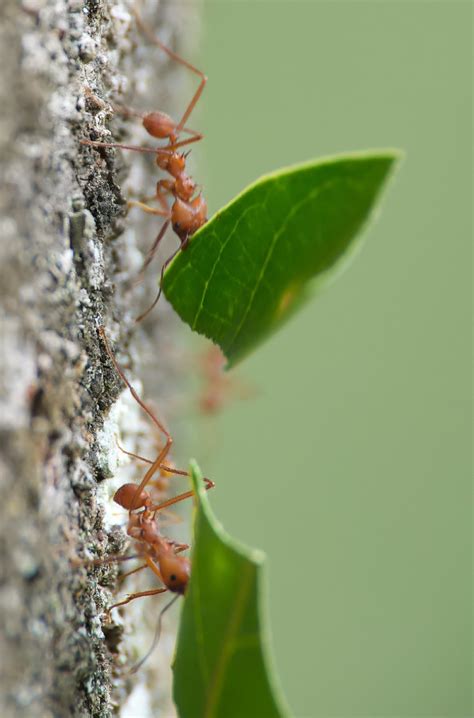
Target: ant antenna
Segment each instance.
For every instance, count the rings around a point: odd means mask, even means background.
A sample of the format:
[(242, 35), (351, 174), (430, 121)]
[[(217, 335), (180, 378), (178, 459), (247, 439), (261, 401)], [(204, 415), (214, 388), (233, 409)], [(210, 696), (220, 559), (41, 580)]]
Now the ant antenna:
[(160, 612), (152, 643), (150, 648), (142, 659), (129, 670), (127, 674), (133, 674), (138, 671), (145, 662), (150, 656), (156, 647), (160, 639), (161, 633), (162, 623), (162, 619), (163, 615), (176, 601), (180, 596), (180, 594), (176, 594), (173, 598)]

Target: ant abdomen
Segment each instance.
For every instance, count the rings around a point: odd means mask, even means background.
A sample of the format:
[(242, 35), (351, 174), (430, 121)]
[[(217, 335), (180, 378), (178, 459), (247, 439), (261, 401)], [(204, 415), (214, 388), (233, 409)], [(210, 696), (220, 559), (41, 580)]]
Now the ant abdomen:
[(147, 114), (143, 117), (142, 123), (147, 132), (152, 136), (161, 139), (170, 138), (173, 143), (176, 138), (175, 132), (176, 124), (170, 116), (163, 112), (158, 111), (154, 111)]
[(119, 488), (116, 492), (113, 499), (118, 504), (129, 511), (146, 506), (150, 503), (150, 497), (148, 493), (143, 490), (137, 495), (137, 485), (133, 483), (126, 483)]
[(197, 225), (194, 231), (195, 231), (200, 227), (207, 222), (207, 204), (201, 194), (190, 203), (194, 211), (195, 221)]

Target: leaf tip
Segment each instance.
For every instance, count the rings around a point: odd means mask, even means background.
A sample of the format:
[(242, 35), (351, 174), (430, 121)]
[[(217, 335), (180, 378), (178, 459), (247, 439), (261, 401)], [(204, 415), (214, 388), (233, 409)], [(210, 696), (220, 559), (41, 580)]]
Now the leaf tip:
[(203, 478), (201, 470), (196, 460), (192, 458), (189, 463), (190, 472), (190, 476), (193, 486), (194, 490), (200, 495), (204, 490)]

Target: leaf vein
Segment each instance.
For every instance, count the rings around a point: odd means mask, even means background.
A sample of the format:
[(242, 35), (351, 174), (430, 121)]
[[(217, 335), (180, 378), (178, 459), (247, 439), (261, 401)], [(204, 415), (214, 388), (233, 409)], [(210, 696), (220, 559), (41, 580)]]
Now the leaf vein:
[(317, 187), (298, 203), (293, 206), (286, 219), (274, 236), (269, 247), (259, 275), (250, 295), (248, 303), (241, 320), (229, 344), (226, 348), (226, 352), (230, 353), (252, 308), (255, 296), (262, 282), (268, 266), (279, 239), (283, 235), (293, 216), (307, 203), (314, 199), (325, 190), (332, 185), (337, 183), (338, 179), (332, 179)]
[(196, 581), (194, 585), (194, 601), (193, 605), (195, 610), (196, 634), (196, 641), (198, 649), (199, 663), (203, 680), (205, 684), (208, 682), (209, 678), (208, 668), (206, 660), (205, 649), (204, 630), (202, 621), (201, 600), (199, 581)]
[(247, 565), (239, 590), (234, 603), (234, 610), (230, 616), (222, 642), (222, 648), (216, 662), (216, 666), (214, 672), (208, 695), (204, 713), (205, 718), (212, 718), (215, 714), (225, 677), (225, 671), (234, 651), (234, 647), (237, 643), (235, 637), (242, 619), (242, 615), (245, 607), (251, 585), (253, 570), (253, 566)]
[(259, 205), (255, 204), (247, 207), (235, 223), (234, 227), (226, 239), (222, 244), (214, 263), (208, 278), (205, 284), (201, 298), (200, 306), (198, 308), (192, 325), (192, 329), (195, 329), (203, 307), (209, 287), (218, 265), (220, 263), (222, 255), (226, 247), (238, 228), (238, 227), (245, 217), (251, 210), (255, 209)]

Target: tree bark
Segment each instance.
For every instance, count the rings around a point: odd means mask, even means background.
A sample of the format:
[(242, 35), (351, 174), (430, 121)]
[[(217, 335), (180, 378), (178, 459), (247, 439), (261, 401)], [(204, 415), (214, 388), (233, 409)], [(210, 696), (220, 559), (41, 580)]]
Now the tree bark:
[[(2, 326), (0, 431), (2, 440), (0, 467), (2, 498), (0, 585), (2, 627), (0, 636), (1, 674), (0, 715), (5, 716), (108, 716), (119, 711), (129, 689), (127, 681), (113, 680), (123, 627), (103, 620), (118, 571), (113, 563), (92, 571), (73, 564), (76, 558), (120, 553), (124, 548), (124, 532), (104, 524), (105, 492), (99, 489), (113, 473), (116, 456), (114, 430), (104, 431), (104, 421), (122, 388), (98, 339), (97, 326), (104, 323), (115, 342), (128, 345), (136, 316), (147, 303), (150, 287), (134, 288), (132, 281), (140, 261), (134, 233), (124, 231), (125, 201), (121, 189), (127, 160), (113, 150), (97, 150), (79, 144), (80, 138), (129, 138), (124, 120), (114, 118), (110, 102), (124, 102), (153, 78), (153, 87), (144, 104), (169, 111), (162, 101), (174, 93), (173, 82), (166, 88), (166, 77), (175, 77), (175, 69), (139, 36), (127, 6), (114, 0), (3, 0), (0, 15), (1, 100), (0, 155), (2, 166), (0, 252)], [(150, 335), (169, 335), (169, 314), (164, 309), (134, 335), (134, 366), (144, 350), (160, 361), (160, 373), (170, 384), (166, 369), (169, 355), (163, 343), (151, 351)], [(142, 11), (153, 10), (153, 30), (172, 43), (182, 22), (174, 5), (165, 6), (149, 1)], [(136, 173), (137, 191), (152, 192), (155, 182), (144, 168)], [(150, 272), (151, 295), (156, 291), (156, 272)]]

